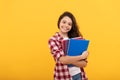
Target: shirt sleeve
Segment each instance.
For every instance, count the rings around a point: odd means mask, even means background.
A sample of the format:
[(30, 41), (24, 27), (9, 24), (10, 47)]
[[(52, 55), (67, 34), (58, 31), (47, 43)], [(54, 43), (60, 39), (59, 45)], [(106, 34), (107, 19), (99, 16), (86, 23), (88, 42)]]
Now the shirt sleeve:
[(59, 45), (56, 44), (57, 41), (52, 39), (51, 38), (48, 42), (49, 47), (52, 54), (56, 62), (57, 61), (58, 61), (61, 56), (64, 56), (64, 52), (63, 51), (59, 46)]

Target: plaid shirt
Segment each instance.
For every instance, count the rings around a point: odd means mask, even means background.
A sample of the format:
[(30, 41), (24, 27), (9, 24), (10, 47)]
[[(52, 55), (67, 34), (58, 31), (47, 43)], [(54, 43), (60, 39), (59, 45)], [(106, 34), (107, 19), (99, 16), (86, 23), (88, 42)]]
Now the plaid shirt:
[[(49, 46), (50, 49), (56, 63), (56, 65), (54, 71), (54, 80), (71, 80), (72, 77), (71, 76), (69, 72), (68, 66), (63, 64), (59, 61), (59, 59), (61, 56), (65, 56), (64, 51), (63, 53), (62, 44), (61, 46), (63, 38), (64, 37), (60, 36), (61, 35), (57, 32), (55, 35), (50, 38), (48, 42)], [(83, 68), (79, 68), (81, 69), (82, 80), (88, 80), (85, 73)]]

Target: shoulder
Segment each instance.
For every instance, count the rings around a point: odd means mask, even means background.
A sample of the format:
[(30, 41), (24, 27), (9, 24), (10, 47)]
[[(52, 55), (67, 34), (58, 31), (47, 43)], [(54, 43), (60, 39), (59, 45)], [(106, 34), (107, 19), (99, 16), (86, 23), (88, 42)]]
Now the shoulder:
[(51, 40), (55, 40), (59, 41), (63, 39), (61, 35), (60, 36), (59, 32), (56, 32), (53, 36), (48, 39)]
[(48, 40), (48, 42), (49, 44), (57, 41), (57, 36), (58, 38), (57, 33), (55, 33), (55, 34), (51, 36)]

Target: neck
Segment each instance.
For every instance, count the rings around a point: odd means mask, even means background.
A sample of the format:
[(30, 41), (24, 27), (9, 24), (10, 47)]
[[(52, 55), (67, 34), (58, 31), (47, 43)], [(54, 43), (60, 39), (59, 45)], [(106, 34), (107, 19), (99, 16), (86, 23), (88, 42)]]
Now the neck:
[(68, 34), (66, 33), (64, 33), (60, 31), (59, 34), (64, 38), (68, 38)]

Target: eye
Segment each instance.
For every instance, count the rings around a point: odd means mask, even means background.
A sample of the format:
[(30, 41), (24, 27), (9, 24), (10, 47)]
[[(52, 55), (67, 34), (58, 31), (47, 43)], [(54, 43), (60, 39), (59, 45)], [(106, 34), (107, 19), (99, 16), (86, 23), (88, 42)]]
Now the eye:
[(67, 22), (65, 21), (61, 22), (64, 24)]
[(68, 23), (69, 26), (72, 26), (72, 23)]

